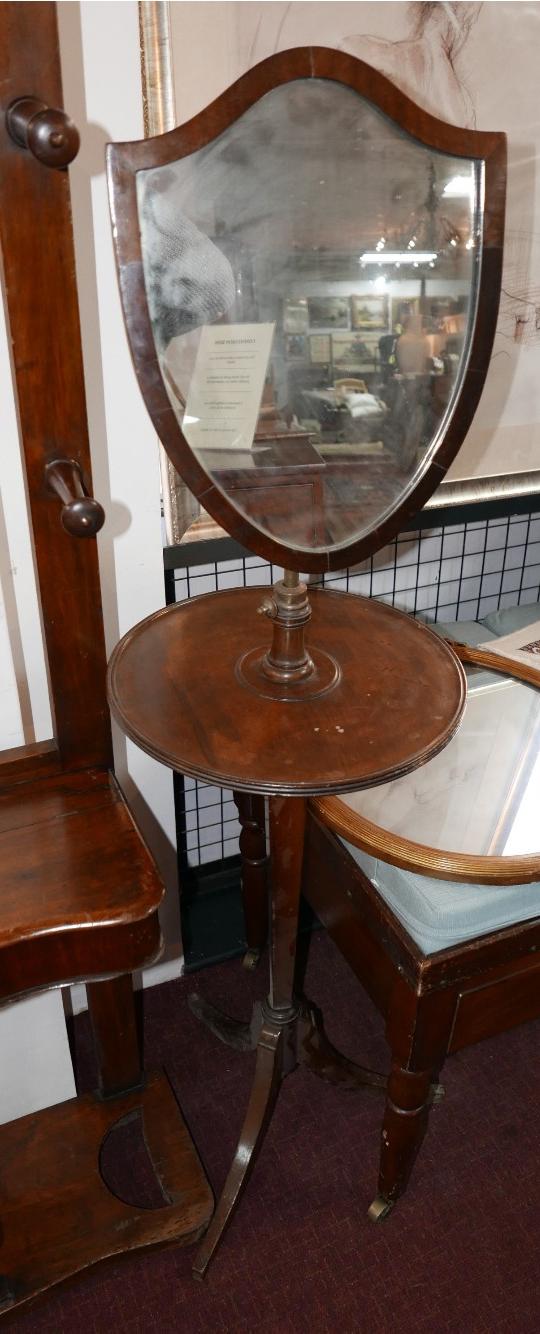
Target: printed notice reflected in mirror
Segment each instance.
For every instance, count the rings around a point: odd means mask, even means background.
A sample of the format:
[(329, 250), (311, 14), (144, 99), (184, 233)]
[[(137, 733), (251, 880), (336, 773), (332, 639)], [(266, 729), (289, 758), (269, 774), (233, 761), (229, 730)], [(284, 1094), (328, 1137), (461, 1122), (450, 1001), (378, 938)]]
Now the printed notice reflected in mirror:
[(186, 403), (182, 426), (185, 437), (193, 450), (250, 450), (253, 443), (269, 361), (275, 323), (210, 325), (203, 327)]

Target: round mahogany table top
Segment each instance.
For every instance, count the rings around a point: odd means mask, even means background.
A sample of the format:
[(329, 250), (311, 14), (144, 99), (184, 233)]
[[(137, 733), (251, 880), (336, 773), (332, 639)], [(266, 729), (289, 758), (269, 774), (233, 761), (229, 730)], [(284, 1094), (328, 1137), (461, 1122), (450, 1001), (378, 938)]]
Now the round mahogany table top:
[(417, 768), (446, 745), (458, 727), (465, 703), (466, 687), (463, 668), (448, 645), (421, 623), (383, 603), (332, 590), (310, 589), (312, 616), (306, 635), (308, 649), (321, 649), (338, 663), (341, 675), (334, 688), (319, 696), (303, 697), (289, 687), (284, 700), (257, 694), (238, 674), (238, 664), (249, 650), (271, 646), (271, 624), (256, 614), (267, 588), (247, 587), (212, 593), (163, 609), (134, 627), (119, 643), (111, 658), (108, 676), (109, 699), (113, 715), (126, 735), (153, 757), (187, 775), (228, 788), (274, 795), (309, 795), (344, 792), (378, 784)]

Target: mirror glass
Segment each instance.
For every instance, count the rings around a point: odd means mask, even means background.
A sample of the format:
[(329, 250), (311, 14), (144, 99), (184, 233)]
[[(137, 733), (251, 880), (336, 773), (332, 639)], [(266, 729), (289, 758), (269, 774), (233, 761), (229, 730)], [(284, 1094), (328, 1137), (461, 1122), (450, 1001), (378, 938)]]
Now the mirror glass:
[(368, 534), (396, 509), (423, 474), (441, 440), (464, 372), (474, 319), (480, 260), (478, 238), (481, 221), (482, 173), (479, 163), (438, 153), (409, 136), (353, 90), (330, 80), (300, 79), (271, 90), (207, 146), (172, 164), (137, 172), (137, 198), (146, 291), (155, 342), (165, 386), (186, 440), (211, 480), (256, 527), (292, 546), (316, 551), (339, 547)]
[(413, 842), (442, 851), (479, 856), (531, 855), (538, 853), (538, 787), (540, 772), (540, 692), (537, 688), (501, 674), (469, 667), (467, 673), (467, 707), (458, 731), (441, 753), (410, 775), (380, 786), (340, 798), (359, 815), (385, 830)]

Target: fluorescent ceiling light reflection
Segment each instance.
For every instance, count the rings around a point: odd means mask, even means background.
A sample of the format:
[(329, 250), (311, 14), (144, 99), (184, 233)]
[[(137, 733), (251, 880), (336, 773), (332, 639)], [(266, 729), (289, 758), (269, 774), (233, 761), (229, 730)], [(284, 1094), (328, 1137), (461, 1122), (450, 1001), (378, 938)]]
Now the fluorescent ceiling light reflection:
[(431, 262), (437, 260), (437, 252), (417, 251), (407, 251), (401, 252), (366, 252), (360, 256), (360, 263), (375, 263), (379, 264), (398, 263), (405, 263), (414, 264)]
[(443, 197), (472, 197), (474, 192), (474, 179), (472, 175), (457, 175), (449, 180), (443, 189)]

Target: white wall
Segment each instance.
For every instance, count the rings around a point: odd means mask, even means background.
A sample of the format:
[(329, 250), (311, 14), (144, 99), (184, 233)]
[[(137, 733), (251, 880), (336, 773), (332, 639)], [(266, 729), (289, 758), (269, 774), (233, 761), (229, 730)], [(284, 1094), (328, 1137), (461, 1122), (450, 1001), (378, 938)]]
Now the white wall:
[(51, 738), (52, 724), (31, 538), (29, 530), (24, 477), (4, 298), (0, 292), (0, 402), (2, 406), (2, 445), (0, 455), (0, 750)]
[[(40, 616), (28, 518), (8, 332), (3, 297), (0, 292), (0, 401), (2, 405), (2, 447), (0, 451), (0, 750), (49, 738), (53, 733)], [(75, 1088), (60, 991), (52, 991), (0, 1009), (0, 1061), (3, 1079), (0, 1083), (0, 1124), (73, 1096)]]

